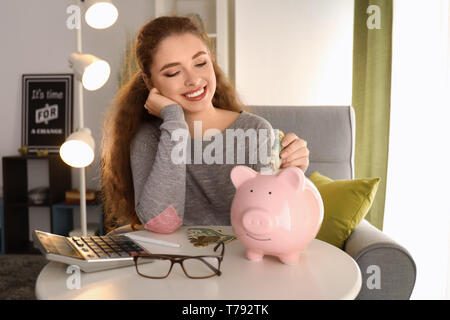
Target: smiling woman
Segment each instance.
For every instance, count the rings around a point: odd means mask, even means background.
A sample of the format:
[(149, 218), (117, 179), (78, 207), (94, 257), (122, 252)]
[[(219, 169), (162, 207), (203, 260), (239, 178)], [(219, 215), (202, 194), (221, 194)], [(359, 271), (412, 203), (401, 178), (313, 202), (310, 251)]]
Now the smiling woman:
[[(135, 226), (140, 225), (148, 230), (164, 233), (171, 233), (181, 225), (230, 225), (230, 208), (235, 189), (230, 180), (230, 171), (239, 159), (223, 164), (198, 163), (194, 157), (194, 164), (174, 162), (171, 156), (180, 143), (172, 139), (175, 132), (183, 131), (193, 139), (184, 139), (182, 149), (191, 152), (199, 147), (203, 153), (227, 130), (244, 130), (251, 129), (267, 133), (258, 139), (256, 149), (246, 141), (234, 145), (234, 141), (224, 140), (223, 149), (215, 149), (215, 155), (227, 154), (227, 144), (238, 150), (233, 155), (244, 154), (244, 163), (258, 171), (269, 163), (249, 163), (252, 155), (260, 154), (259, 149), (269, 152), (264, 159), (270, 158), (271, 140), (272, 127), (265, 119), (247, 112), (245, 107), (239, 100), (236, 92), (216, 63), (208, 38), (188, 17), (159, 17), (144, 25), (138, 34), (136, 46), (136, 58), (140, 69), (127, 84), (120, 89), (106, 118), (103, 137), (102, 164), (102, 184), (107, 224), (119, 224), (128, 222)], [(297, 144), (299, 138), (290, 134), (286, 149), (306, 170), (308, 159), (306, 144)], [(204, 136), (207, 131), (215, 134), (206, 141), (195, 138)], [(197, 121), (201, 123), (200, 132), (194, 132)]]
[[(201, 52), (211, 52), (208, 47), (209, 42), (207, 36), (203, 33), (187, 18), (177, 18), (161, 17), (150, 22), (142, 27), (138, 35), (135, 49), (137, 62), (139, 69), (129, 81), (121, 87), (105, 119), (102, 153), (102, 186), (106, 212), (106, 222), (112, 225), (129, 222), (133, 225), (141, 223), (138, 218), (135, 211), (135, 197), (130, 165), (130, 145), (133, 138), (142, 124), (161, 119), (151, 114), (144, 108), (151, 89), (157, 92), (161, 91), (166, 94), (171, 95), (173, 100), (185, 99), (179, 94), (174, 98), (171, 87), (167, 86), (157, 88), (152, 86), (152, 81), (161, 84), (164, 79), (173, 80), (161, 74), (159, 71), (168, 73), (169, 69), (163, 67), (175, 62), (183, 62), (172, 52), (156, 66), (154, 62), (158, 53), (158, 45), (165, 40), (171, 40), (170, 34), (175, 36), (171, 39), (176, 39), (180, 35), (194, 35), (196, 40), (200, 40)], [(208, 55), (209, 68), (214, 70), (215, 81), (218, 85), (212, 97), (212, 104), (216, 106), (223, 106), (229, 110), (239, 111), (246, 109), (239, 100), (235, 91), (213, 59)], [(160, 104), (173, 104), (173, 102), (159, 93), (156, 98)], [(189, 56), (189, 60), (201, 59), (199, 57), (191, 58), (199, 51), (197, 47), (195, 52)], [(150, 71), (151, 67), (157, 68), (152, 79)], [(179, 93), (183, 94), (189, 92), (188, 88), (183, 88)], [(178, 116), (181, 110), (176, 107)], [(168, 41), (169, 46), (175, 41)]]

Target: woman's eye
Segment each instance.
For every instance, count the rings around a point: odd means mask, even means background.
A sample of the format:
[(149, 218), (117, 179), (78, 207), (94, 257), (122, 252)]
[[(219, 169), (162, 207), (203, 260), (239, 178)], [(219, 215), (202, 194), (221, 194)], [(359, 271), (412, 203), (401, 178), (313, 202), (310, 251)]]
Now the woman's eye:
[[(170, 74), (167, 74), (164, 76), (169, 77), (173, 77), (180, 73), (180, 71)], [(206, 60), (205, 62), (197, 64), (194, 66), (201, 67), (202, 67), (207, 64)]]
[(173, 77), (177, 75), (178, 73), (179, 75), (179, 71), (177, 72), (176, 72), (172, 74), (168, 74), (164, 75), (167, 77)]

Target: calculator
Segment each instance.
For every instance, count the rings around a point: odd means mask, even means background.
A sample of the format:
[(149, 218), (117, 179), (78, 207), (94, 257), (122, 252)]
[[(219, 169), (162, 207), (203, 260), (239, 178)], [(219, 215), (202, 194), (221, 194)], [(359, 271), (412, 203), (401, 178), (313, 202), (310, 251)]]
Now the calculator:
[(83, 272), (92, 272), (134, 265), (133, 256), (147, 251), (138, 244), (129, 238), (123, 235), (67, 237), (37, 230), (34, 230), (33, 234), (34, 246), (40, 250), (47, 260), (61, 262), (70, 265), (77, 265)]

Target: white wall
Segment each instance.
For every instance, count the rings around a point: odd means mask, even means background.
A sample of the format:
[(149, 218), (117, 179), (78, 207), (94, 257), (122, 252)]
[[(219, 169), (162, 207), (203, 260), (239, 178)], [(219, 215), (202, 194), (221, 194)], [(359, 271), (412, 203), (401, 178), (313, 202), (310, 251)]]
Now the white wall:
[[(1, 99), (0, 116), (2, 123), (0, 127), (0, 156), (16, 155), (21, 143), (21, 76), (25, 73), (72, 73), (67, 61), (70, 54), (76, 50), (75, 30), (69, 30), (66, 26), (66, 9), (70, 4), (79, 2), (67, 0), (46, 0), (40, 1), (16, 0), (14, 1), (2, 1), (0, 5), (0, 38), (2, 43), (0, 53), (0, 95)], [(86, 25), (83, 18), (82, 30), (83, 38), (83, 51), (95, 55), (108, 61), (111, 67), (111, 77), (109, 81), (103, 88), (92, 92), (84, 91), (85, 115), (85, 126), (91, 128), (96, 144), (96, 156), (95, 161), (87, 170), (87, 187), (99, 189), (100, 143), (103, 114), (113, 98), (117, 88), (117, 80), (120, 60), (124, 52), (127, 33), (136, 33), (138, 28), (154, 16), (154, 1), (144, 0), (115, 0), (119, 13), (118, 21), (111, 28), (104, 30), (95, 30)], [(78, 187), (78, 170), (73, 169), (73, 186)], [(77, 113), (75, 107), (74, 118), (74, 128), (77, 128)], [(77, 86), (74, 86), (75, 106), (77, 105)], [(2, 174), (0, 169), (0, 184), (3, 185)], [(37, 184), (31, 180), (31, 185)]]
[(350, 105), (352, 90), (352, 62), (354, 0), (235, 0), (236, 41), (235, 46), (236, 57), (235, 64), (235, 83), (244, 103), (251, 105)]
[(449, 242), (449, 223), (450, 209), (448, 181), (450, 181), (450, 151), (449, 147), (450, 129), (449, 123), (450, 117), (448, 71), (449, 55), (449, 7), (448, 0), (428, 1), (425, 6), (420, 0), (396, 0), (394, 6), (391, 114), (388, 171), (384, 231), (390, 235), (409, 250), (417, 265), (417, 279), (412, 299), (445, 299), (448, 274)]

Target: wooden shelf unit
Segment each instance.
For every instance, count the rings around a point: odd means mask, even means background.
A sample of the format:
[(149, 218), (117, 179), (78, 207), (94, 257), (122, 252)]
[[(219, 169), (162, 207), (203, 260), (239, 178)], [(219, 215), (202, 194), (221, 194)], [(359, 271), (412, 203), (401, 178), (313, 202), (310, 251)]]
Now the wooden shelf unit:
[[(65, 197), (65, 191), (71, 189), (71, 168), (62, 161), (58, 154), (51, 154), (45, 157), (40, 157), (31, 155), (27, 156), (7, 156), (2, 158), (3, 166), (4, 216), (4, 225), (5, 249), (6, 253), (25, 253), (30, 252), (29, 229), (28, 215), (30, 207), (48, 207), (51, 215), (53, 203), (54, 204), (64, 201)], [(40, 160), (48, 162), (49, 192), (47, 201), (42, 204), (33, 204), (28, 201), (28, 175), (33, 173), (28, 171), (27, 162), (30, 160)], [(51, 227), (51, 231), (53, 231), (52, 220), (49, 216)]]

